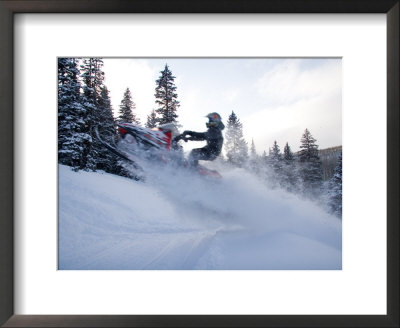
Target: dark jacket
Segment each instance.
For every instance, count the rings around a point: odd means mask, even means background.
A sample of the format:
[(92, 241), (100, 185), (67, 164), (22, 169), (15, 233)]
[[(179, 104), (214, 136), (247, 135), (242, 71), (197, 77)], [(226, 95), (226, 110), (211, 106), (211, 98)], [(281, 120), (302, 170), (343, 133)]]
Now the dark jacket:
[(223, 142), (223, 138), (222, 131), (225, 127), (223, 123), (221, 121), (218, 126), (207, 128), (209, 129), (205, 132), (199, 132), (187, 131), (186, 130), (187, 134), (191, 135), (191, 140), (199, 141), (206, 140), (207, 144), (204, 148), (206, 148), (213, 154), (217, 156), (219, 155), (222, 149)]

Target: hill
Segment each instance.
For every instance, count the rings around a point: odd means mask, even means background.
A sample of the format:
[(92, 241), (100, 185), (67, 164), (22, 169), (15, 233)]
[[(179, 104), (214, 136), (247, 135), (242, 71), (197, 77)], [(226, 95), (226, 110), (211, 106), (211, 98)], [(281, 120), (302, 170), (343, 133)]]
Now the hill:
[(207, 269), (211, 270), (244, 269), (341, 269), (342, 257), (341, 220), (328, 214), (314, 204), (279, 190), (270, 190), (255, 177), (241, 169), (222, 170), (223, 180), (211, 181), (189, 173), (177, 171), (167, 167), (150, 170), (145, 183), (100, 172), (74, 172), (68, 167), (59, 165), (59, 215), (58, 219), (59, 255), (59, 270), (84, 270), (91, 269), (114, 270), (150, 270)]

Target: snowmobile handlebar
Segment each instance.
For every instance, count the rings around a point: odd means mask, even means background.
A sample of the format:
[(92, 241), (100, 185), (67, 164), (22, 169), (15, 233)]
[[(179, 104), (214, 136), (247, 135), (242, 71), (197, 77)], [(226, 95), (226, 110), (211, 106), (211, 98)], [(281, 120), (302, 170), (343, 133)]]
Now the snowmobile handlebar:
[(177, 142), (181, 140), (185, 141), (185, 142), (194, 140), (194, 138), (190, 136), (184, 135), (186, 134), (180, 134), (182, 135), (178, 135), (177, 138), (176, 136), (174, 140)]
[(183, 139), (185, 142), (194, 140), (196, 140), (192, 137), (185, 136)]

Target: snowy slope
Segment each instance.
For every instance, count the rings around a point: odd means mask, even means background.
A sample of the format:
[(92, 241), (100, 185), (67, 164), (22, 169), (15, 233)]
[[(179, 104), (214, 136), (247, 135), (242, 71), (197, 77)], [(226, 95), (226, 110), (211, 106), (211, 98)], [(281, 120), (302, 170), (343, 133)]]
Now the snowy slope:
[(73, 172), (67, 167), (59, 165), (59, 269), (256, 269), (341, 269), (342, 258), (341, 241), (341, 220), (326, 213), (313, 204), (281, 191), (270, 190), (253, 176), (240, 168), (223, 171), (223, 180), (212, 181), (184, 172), (177, 172), (171, 168), (150, 171), (147, 181), (143, 183), (99, 172)]

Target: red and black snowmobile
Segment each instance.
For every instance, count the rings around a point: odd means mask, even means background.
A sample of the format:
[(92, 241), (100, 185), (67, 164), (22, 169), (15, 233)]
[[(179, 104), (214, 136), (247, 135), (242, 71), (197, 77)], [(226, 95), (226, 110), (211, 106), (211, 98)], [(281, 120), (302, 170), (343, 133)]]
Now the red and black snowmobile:
[(97, 128), (94, 129), (98, 140), (110, 151), (132, 164), (134, 168), (143, 170), (142, 165), (138, 164), (143, 159), (154, 161), (155, 160), (161, 163), (170, 163), (177, 164), (186, 169), (192, 170), (203, 176), (205, 176), (219, 179), (221, 176), (217, 171), (209, 169), (201, 165), (194, 166), (190, 166), (184, 156), (182, 146), (179, 144), (181, 140), (190, 142), (191, 138), (186, 136), (184, 138), (180, 133), (175, 123), (167, 123), (151, 129), (142, 127), (132, 123), (118, 123), (119, 139), (116, 144), (110, 144), (103, 140), (99, 134)]

